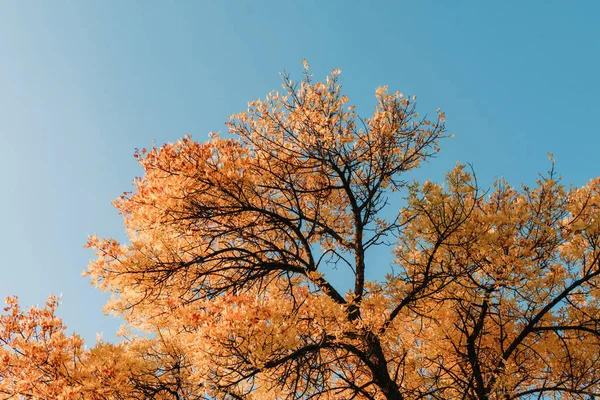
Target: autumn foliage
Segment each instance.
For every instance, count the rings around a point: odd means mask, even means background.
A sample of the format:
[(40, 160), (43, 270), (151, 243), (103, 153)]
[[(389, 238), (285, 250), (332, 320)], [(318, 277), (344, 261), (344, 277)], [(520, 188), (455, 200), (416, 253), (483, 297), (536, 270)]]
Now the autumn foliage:
[[(20, 309), (15, 298), (10, 298), (0, 322), (0, 398), (63, 399), (512, 399), (590, 399), (600, 394), (600, 178), (580, 188), (562, 186), (552, 170), (538, 179), (536, 186), (515, 188), (500, 179), (489, 191), (481, 191), (471, 170), (460, 165), (448, 173), (444, 184), (408, 182), (405, 174), (439, 151), (438, 142), (446, 136), (443, 112), (431, 120), (418, 116), (414, 99), (379, 87), (373, 116), (360, 119), (341, 91), (336, 70), (325, 82), (313, 82), (307, 67), (304, 79), (296, 84), (284, 75), (284, 91), (250, 103), (247, 111), (230, 117), (228, 138), (214, 134), (209, 142), (199, 143), (186, 136), (176, 143), (135, 153), (145, 173), (134, 182), (135, 190), (114, 201), (125, 222), (129, 243), (91, 237), (87, 245), (97, 252), (86, 273), (97, 287), (115, 294), (106, 308), (123, 317), (129, 327), (148, 335), (128, 335), (119, 345), (101, 342), (87, 350), (79, 337), (66, 335), (62, 322), (53, 314), (58, 300), (51, 298), (45, 308)], [(368, 255), (385, 250), (393, 242), (394, 265), (371, 263)], [(353, 288), (343, 293), (330, 280), (334, 273), (352, 276)], [(395, 205), (388, 197), (393, 190), (403, 193), (404, 201)], [(376, 271), (381, 280), (366, 280), (366, 271)]]

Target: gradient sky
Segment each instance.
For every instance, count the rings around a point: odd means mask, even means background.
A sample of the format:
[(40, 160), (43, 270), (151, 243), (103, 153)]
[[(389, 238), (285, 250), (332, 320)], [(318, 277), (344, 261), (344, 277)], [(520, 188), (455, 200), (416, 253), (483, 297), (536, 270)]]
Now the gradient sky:
[[(133, 149), (173, 141), (190, 132), (197, 140), (205, 140), (209, 131), (225, 131), (224, 123), (230, 114), (244, 110), (248, 102), (280, 87), (279, 72), (285, 70), (300, 78), (302, 59), (310, 61), (315, 78), (321, 79), (334, 68), (342, 68), (341, 82), (361, 115), (368, 116), (374, 104), (374, 89), (380, 85), (418, 96), (420, 113), (433, 113), (439, 107), (446, 112), (448, 127), (455, 138), (444, 142), (441, 155), (414, 174), (419, 179), (439, 180), (457, 161), (472, 163), (482, 185), (487, 187), (496, 176), (504, 176), (511, 184), (531, 183), (550, 166), (546, 153), (553, 152), (563, 180), (579, 185), (600, 174), (598, 158), (600, 131), (595, 122), (600, 110), (600, 23), (600, 1), (529, 1), (271, 1), (4, 1), (0, 1), (0, 170), (2, 177), (0, 193), (0, 296), (18, 295), (24, 305), (42, 304), (50, 293), (63, 294), (60, 312), (68, 327), (92, 342), (97, 331), (110, 340), (120, 321), (103, 316), (101, 309), (107, 298), (80, 276), (93, 254), (82, 247), (90, 233), (124, 239), (121, 219), (109, 202), (131, 187), (131, 180), (142, 172), (132, 157)], [(379, 271), (387, 272), (385, 256)]]

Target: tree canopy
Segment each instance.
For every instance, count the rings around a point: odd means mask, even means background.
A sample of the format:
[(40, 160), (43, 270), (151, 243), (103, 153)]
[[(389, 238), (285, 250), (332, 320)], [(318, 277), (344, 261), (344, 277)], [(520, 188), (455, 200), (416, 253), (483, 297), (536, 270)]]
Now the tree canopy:
[[(174, 143), (135, 152), (144, 174), (134, 182), (135, 189), (113, 202), (124, 218), (128, 243), (91, 236), (87, 245), (97, 252), (86, 273), (97, 287), (114, 294), (106, 309), (122, 317), (132, 330), (118, 345), (100, 341), (88, 350), (77, 335), (66, 335), (64, 323), (53, 314), (59, 301), (52, 297), (44, 308), (20, 309), (16, 298), (9, 298), (0, 322), (0, 398), (61, 399), (491, 399), (590, 399), (600, 395), (600, 178), (580, 187), (564, 187), (552, 169), (538, 179), (535, 187), (513, 187), (500, 179), (487, 191), (479, 187), (472, 170), (460, 164), (448, 173), (443, 183), (409, 181), (405, 174), (439, 152), (439, 142), (447, 136), (441, 110), (433, 120), (418, 116), (415, 98), (382, 87), (376, 90), (377, 105), (371, 118), (359, 118), (340, 88), (338, 69), (324, 82), (315, 82), (306, 65), (304, 80), (295, 83), (284, 74), (284, 91), (250, 103), (246, 111), (229, 118), (227, 139), (215, 134), (203, 144), (188, 136)], [(389, 248), (395, 257), (392, 266), (369, 262), (368, 255)], [(353, 287), (344, 293), (329, 280), (334, 273), (352, 277)], [(392, 190), (405, 195), (402, 204), (389, 200)], [(366, 270), (378, 272), (382, 279), (366, 280)]]

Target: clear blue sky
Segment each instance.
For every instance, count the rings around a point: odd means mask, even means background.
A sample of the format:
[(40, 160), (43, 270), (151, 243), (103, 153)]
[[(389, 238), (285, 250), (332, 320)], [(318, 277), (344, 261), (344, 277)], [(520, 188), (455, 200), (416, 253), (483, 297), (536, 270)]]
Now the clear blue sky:
[(600, 107), (600, 23), (600, 1), (457, 1), (175, 1), (5, 1), (0, 2), (0, 172), (2, 179), (0, 194), (0, 296), (18, 295), (25, 306), (44, 302), (49, 293), (64, 294), (60, 312), (70, 329), (80, 332), (90, 342), (101, 330), (109, 340), (120, 322), (101, 315), (106, 298), (79, 276), (93, 254), (81, 247), (90, 233), (123, 239), (121, 221), (109, 201), (131, 188), (131, 179), (142, 173), (132, 157), (133, 149), (175, 140), (188, 133), (203, 141), (209, 131), (223, 131), (226, 117), (245, 108), (247, 102), (280, 87), (278, 72), (285, 70), (300, 77), (301, 61), (308, 58), (317, 79), (335, 68), (342, 68), (342, 83), (360, 113), (370, 114), (375, 87), (384, 84), (420, 98), (420, 111), (432, 113), (440, 106), (447, 114), (447, 125), (456, 138), (443, 143), (443, 154), (420, 171), (417, 177), (438, 180), (458, 161), (472, 163), (483, 185), (502, 175), (514, 184), (534, 182), (537, 172), (548, 169), (547, 151), (555, 154), (558, 170), (565, 180), (579, 185), (600, 174), (598, 155), (600, 132), (596, 121)]

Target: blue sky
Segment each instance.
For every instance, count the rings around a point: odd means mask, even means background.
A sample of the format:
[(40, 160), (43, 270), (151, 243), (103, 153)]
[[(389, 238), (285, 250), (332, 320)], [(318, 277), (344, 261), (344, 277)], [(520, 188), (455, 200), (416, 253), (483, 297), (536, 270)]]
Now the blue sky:
[(417, 94), (421, 113), (433, 113), (439, 107), (446, 112), (448, 129), (456, 138), (444, 142), (442, 154), (414, 175), (419, 179), (438, 179), (458, 161), (472, 163), (484, 186), (500, 175), (515, 185), (534, 182), (537, 172), (548, 170), (547, 151), (555, 154), (558, 172), (569, 182), (579, 185), (600, 174), (598, 155), (600, 132), (595, 120), (600, 106), (600, 24), (600, 2), (518, 1), (489, 2), (469, 1), (305, 1), (301, 2), (259, 1), (171, 1), (0, 1), (0, 131), (2, 188), (0, 192), (0, 296), (18, 295), (24, 305), (42, 304), (50, 293), (64, 294), (60, 313), (68, 326), (91, 342), (98, 331), (110, 339), (120, 322), (101, 314), (106, 298), (79, 276), (93, 254), (82, 247), (90, 233), (124, 239), (120, 218), (109, 202), (131, 187), (131, 180), (141, 172), (132, 156), (134, 149), (176, 140), (188, 132), (198, 140), (205, 140), (209, 131), (224, 131), (224, 122), (230, 114), (244, 110), (248, 102), (280, 87), (279, 72), (285, 70), (300, 78), (302, 60), (307, 58), (317, 79), (338, 67), (343, 70), (341, 81), (358, 111), (367, 117), (372, 110), (374, 88), (383, 84), (407, 94)]

